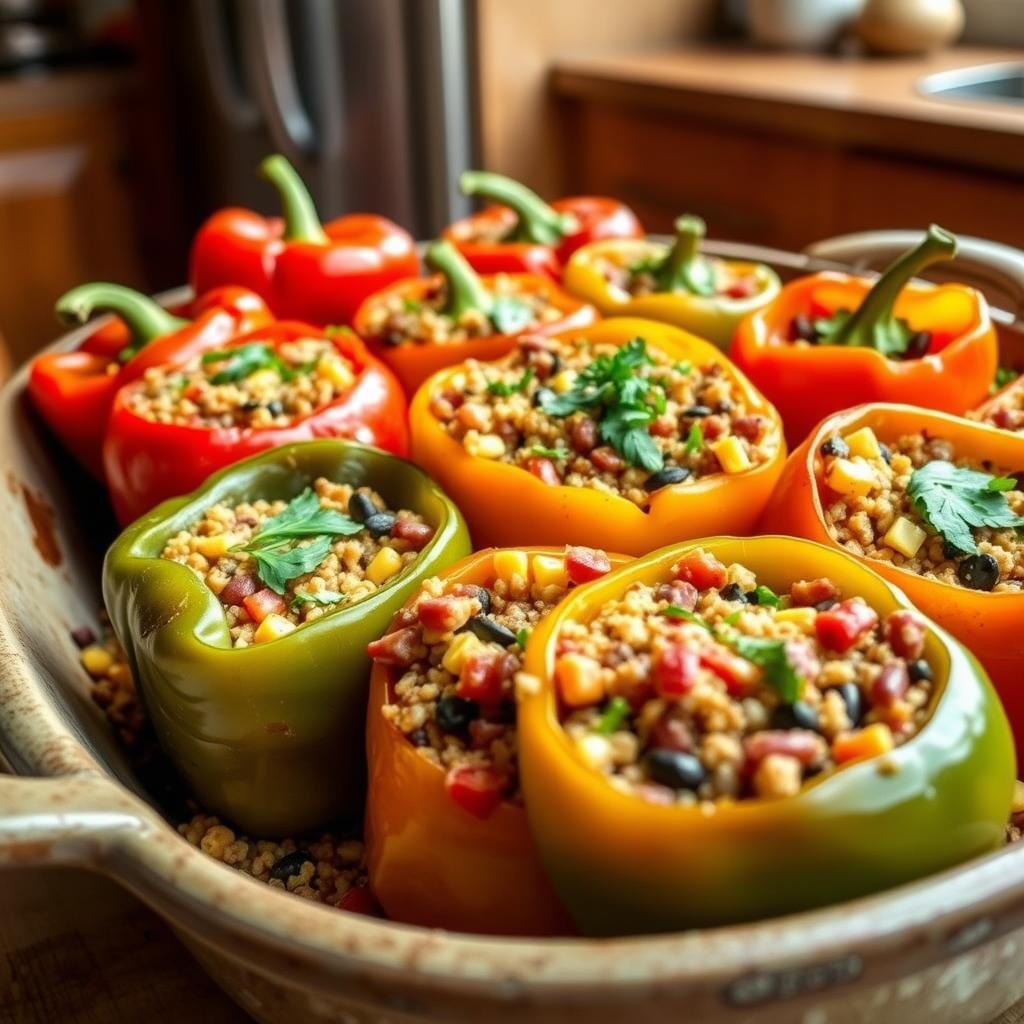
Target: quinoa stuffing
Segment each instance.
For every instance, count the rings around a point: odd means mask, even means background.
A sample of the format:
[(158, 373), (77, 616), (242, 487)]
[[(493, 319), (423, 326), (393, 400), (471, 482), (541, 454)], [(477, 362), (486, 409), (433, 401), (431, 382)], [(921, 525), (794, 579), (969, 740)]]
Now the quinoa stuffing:
[(1016, 592), (1024, 587), (1024, 474), (1019, 467), (997, 467), (958, 456), (950, 441), (923, 433), (903, 435), (883, 445), (868, 426), (845, 436), (829, 436), (821, 446), (818, 484), (826, 527), (834, 540), (856, 555), (877, 559), (937, 581), (983, 591)]
[(370, 656), (393, 670), (382, 715), (406, 736), (420, 755), (446, 770), (446, 789), (453, 800), (481, 818), (491, 814), (502, 800), (520, 801), (513, 679), (521, 667), (522, 651), (531, 630), (574, 585), (601, 577), (611, 569), (606, 553), (586, 548), (568, 548), (563, 555), (500, 549), (494, 553), (491, 573), (485, 585), (451, 582), (436, 578), (425, 581), (413, 603), (399, 615), (395, 630), (369, 646)]
[(470, 360), (431, 397), (431, 412), (470, 455), (516, 465), (548, 484), (587, 487), (622, 496), (646, 510), (653, 494), (662, 487), (689, 483), (714, 473), (739, 473), (769, 461), (782, 441), (770, 418), (747, 408), (743, 393), (717, 361), (698, 366), (676, 361), (638, 337), (622, 346), (592, 343), (584, 338), (553, 338), (523, 334), (515, 351), (500, 361), (485, 363)]
[(393, 580), (415, 561), (435, 531), (421, 516), (408, 510), (389, 511), (383, 498), (368, 487), (356, 488), (319, 477), (312, 486), (290, 502), (259, 499), (234, 506), (219, 504), (208, 509), (200, 520), (168, 540), (161, 556), (188, 566), (202, 579), (224, 607), (234, 648), (273, 640), (340, 607), (353, 604)]
[(552, 323), (563, 318), (566, 312), (548, 300), (545, 292), (525, 289), (515, 275), (498, 274), (492, 279), (489, 287), (495, 306), (489, 313), (482, 308), (470, 307), (454, 315), (445, 311), (449, 301), (447, 284), (441, 282), (419, 300), (396, 294), (386, 294), (368, 310), (365, 328), (368, 335), (386, 345), (397, 346), (408, 344), (439, 344), (483, 338)]
[(844, 595), (828, 578), (796, 581), (785, 594), (776, 595), (741, 564), (725, 565), (702, 548), (685, 553), (668, 580), (655, 585), (634, 582), (620, 598), (607, 601), (590, 621), (565, 622), (557, 639), (554, 671), (562, 723), (580, 758), (622, 791), (654, 803), (676, 804), (793, 796), (810, 778), (857, 759), (883, 754), (913, 737), (927, 721), (934, 693), (932, 667), (924, 657), (925, 627), (914, 611), (899, 609), (883, 619), (857, 595)]
[(312, 337), (286, 341), (275, 345), (262, 342), (248, 342), (204, 354), (181, 369), (154, 367), (147, 370), (138, 384), (129, 391), (128, 406), (137, 416), (154, 422), (187, 426), (261, 428), (285, 426), (331, 404), (354, 385), (358, 372), (329, 339)]
[(1004, 430), (1015, 432), (1024, 432), (1024, 379), (1015, 386), (1008, 389), (998, 398), (986, 404), (984, 415), (969, 414), (970, 418), (975, 418)]

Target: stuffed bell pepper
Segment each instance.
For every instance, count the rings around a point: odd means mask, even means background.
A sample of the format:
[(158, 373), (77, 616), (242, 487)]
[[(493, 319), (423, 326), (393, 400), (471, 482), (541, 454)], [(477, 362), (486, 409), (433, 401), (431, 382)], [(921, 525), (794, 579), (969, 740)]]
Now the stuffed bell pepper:
[(262, 295), (277, 317), (302, 320), (319, 325), (347, 325), (364, 298), (395, 280), (418, 273), (418, 263), (414, 242), (407, 232), (383, 216), (362, 213), (345, 215), (321, 225), (312, 198), (297, 173), (282, 155), (272, 155), (263, 161), (259, 170), (279, 194), (284, 218), (268, 218), (242, 208), (227, 208), (214, 213), (197, 232), (190, 255), (190, 283), (197, 294), (220, 284), (240, 284)]
[(105, 475), (116, 515), (125, 524), (164, 499), (196, 488), (211, 473), (255, 453), (297, 441), (331, 437), (350, 438), (404, 456), (407, 448), (406, 402), (399, 385), (388, 369), (371, 356), (361, 341), (347, 329), (326, 333), (297, 321), (278, 321), (175, 365), (149, 367), (141, 378), (121, 388), (116, 394), (103, 445)]
[(729, 351), (730, 356), (779, 410), (791, 445), (800, 442), (824, 416), (855, 404), (872, 401), (901, 402), (963, 415), (987, 395), (997, 364), (997, 338), (984, 297), (972, 288), (957, 284), (936, 285), (911, 279), (933, 263), (954, 258), (957, 242), (951, 234), (933, 225), (918, 246), (901, 257), (875, 281), (833, 272), (818, 273), (786, 284), (776, 302), (742, 322)]
[(1014, 757), (1005, 715), (984, 673), (962, 646), (911, 608), (899, 591), (843, 553), (803, 541), (763, 536), (755, 539), (718, 538), (664, 549), (626, 566), (571, 595), (532, 632), (517, 685), (522, 785), (532, 834), (557, 891), (582, 933), (601, 936), (673, 931), (763, 918), (847, 900), (937, 872), (1002, 845), (1014, 788)]
[(506, 546), (523, 543), (578, 544), (637, 555), (670, 542), (722, 531), (745, 533), (753, 527), (781, 470), (785, 455), (781, 424), (773, 408), (714, 346), (678, 329), (649, 321), (622, 317), (554, 337), (522, 334), (515, 352), (497, 363), (470, 362), (435, 375), (418, 391), (411, 406), (411, 442), (415, 461), (443, 485), (464, 510), (476, 545)]
[(968, 414), (969, 418), (975, 419), (1003, 430), (1020, 433), (1024, 433), (1024, 377), (1011, 370), (1007, 370), (1003, 374), (997, 373), (995, 386), (999, 388), (975, 410)]
[(878, 404), (858, 407), (826, 419), (792, 455), (763, 519), (765, 529), (814, 539), (854, 554), (903, 589), (918, 608), (960, 639), (986, 667), (1006, 707), (1020, 747), (1024, 750), (1024, 687), (1020, 678), (1024, 656), (1024, 500), (1024, 437), (948, 415), (907, 406)]
[(116, 284), (98, 282), (76, 287), (57, 301), (56, 313), (66, 323), (83, 324), (98, 312), (116, 313), (117, 318), (102, 324), (73, 350), (43, 353), (32, 362), (27, 388), (32, 403), (66, 448), (96, 477), (102, 476), (102, 442), (116, 392), (125, 384), (142, 376), (149, 367), (181, 365), (198, 353), (227, 343), (230, 339), (268, 323), (272, 318), (261, 298), (251, 291), (233, 286), (212, 289), (191, 302), (183, 311), (194, 319), (182, 319), (140, 293)]
[(724, 260), (703, 255), (699, 250), (706, 231), (703, 220), (687, 214), (675, 222), (676, 237), (672, 245), (640, 239), (622, 239), (592, 243), (575, 252), (564, 271), (564, 287), (573, 294), (593, 303), (606, 316), (635, 316), (673, 324), (727, 349), (740, 321), (749, 314), (764, 308), (777, 297), (781, 286), (777, 274), (765, 264)]
[(277, 448), (218, 473), (192, 494), (168, 501), (127, 529), (108, 551), (103, 572), (104, 599), (117, 635), (128, 657), (159, 740), (201, 804), (252, 834), (267, 836), (300, 833), (361, 812), (365, 771), (363, 735), (369, 668), (366, 645), (384, 632), (396, 611), (421, 582), (469, 552), (467, 533), (457, 509), (417, 468), (388, 454), (347, 441), (319, 441)]
[(474, 269), (483, 274), (520, 273), (545, 274), (556, 281), (561, 280), (564, 266), (576, 250), (585, 244), (602, 239), (643, 237), (643, 230), (633, 211), (617, 200), (592, 196), (567, 197), (548, 204), (521, 183), (498, 174), (480, 171), (467, 171), (460, 177), (460, 188), (465, 195), (489, 201), (492, 205), (449, 226), (443, 237), (456, 246)]
[(501, 273), (481, 278), (449, 242), (436, 242), (426, 250), (425, 263), (437, 273), (432, 278), (413, 278), (397, 283), (366, 300), (354, 317), (354, 330), (396, 374), (410, 397), (432, 373), (470, 358), (490, 361), (506, 354), (515, 346), (515, 338), (525, 331), (548, 334), (589, 325), (599, 319), (595, 308), (568, 295), (546, 277), (531, 273)]
[(426, 926), (493, 934), (564, 935), (571, 927), (542, 870), (529, 833), (519, 787), (513, 682), (528, 636), (543, 616), (575, 585), (596, 579), (627, 560), (587, 548), (484, 549), (426, 582), (393, 621), (389, 633), (368, 646), (373, 659), (367, 729), (369, 780), (366, 817), (368, 866), (374, 892), (390, 919)]

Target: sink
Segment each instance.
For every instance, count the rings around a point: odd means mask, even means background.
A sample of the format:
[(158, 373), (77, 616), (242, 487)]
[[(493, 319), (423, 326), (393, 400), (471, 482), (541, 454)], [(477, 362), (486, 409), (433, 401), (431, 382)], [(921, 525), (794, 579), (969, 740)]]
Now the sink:
[(956, 69), (932, 74), (920, 79), (917, 84), (918, 90), (924, 95), (943, 100), (959, 100), (1024, 105), (1024, 62), (1013, 62)]

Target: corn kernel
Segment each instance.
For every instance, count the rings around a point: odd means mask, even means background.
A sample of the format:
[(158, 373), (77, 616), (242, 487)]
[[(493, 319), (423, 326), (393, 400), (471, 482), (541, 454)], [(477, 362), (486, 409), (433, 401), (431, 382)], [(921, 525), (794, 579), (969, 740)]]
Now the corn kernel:
[(568, 707), (583, 707), (599, 703), (604, 698), (604, 689), (600, 664), (592, 658), (576, 653), (568, 653), (558, 658), (555, 667), (555, 673), (561, 698)]
[(493, 560), (494, 572), (498, 578), (507, 583), (511, 583), (515, 577), (525, 580), (529, 580), (529, 562), (527, 553), (519, 550), (499, 550), (494, 553)]
[(82, 665), (89, 674), (96, 677), (106, 674), (113, 664), (113, 659), (106, 649), (98, 645), (90, 645), (83, 650), (80, 656)]
[(282, 615), (275, 613), (271, 613), (264, 618), (254, 633), (253, 640), (256, 644), (270, 641), (284, 636), (297, 629), (296, 625)]
[(542, 588), (550, 586), (556, 586), (562, 588), (568, 588), (568, 574), (564, 558), (550, 555), (535, 555), (532, 560), (532, 568), (534, 581), (537, 586)]
[(215, 560), (226, 555), (230, 547), (236, 543), (236, 538), (229, 534), (219, 534), (215, 535), (196, 538), (195, 545), (196, 550), (206, 558)]
[(257, 390), (262, 387), (269, 387), (277, 385), (280, 380), (280, 376), (276, 370), (269, 368), (264, 368), (249, 375), (246, 379), (246, 384)]
[(871, 468), (865, 464), (855, 463), (847, 459), (840, 458), (835, 460), (830, 468), (826, 478), (827, 485), (838, 494), (846, 496), (864, 496), (877, 486), (877, 479)]
[(468, 430), (463, 439), (463, 445), (468, 454), (475, 457), (491, 459), (499, 459), (504, 455), (506, 450), (504, 441), (497, 434), (482, 434), (475, 430)]
[(572, 389), (577, 375), (575, 371), (571, 370), (563, 370), (555, 375), (551, 380), (549, 385), (552, 390), (559, 394), (565, 393)]
[(817, 611), (812, 607), (792, 607), (775, 611), (774, 619), (778, 622), (790, 622), (797, 626), (803, 633), (814, 633)]
[(881, 449), (876, 436), (870, 427), (865, 426), (848, 435), (843, 439), (846, 443), (852, 456), (860, 456), (866, 459), (881, 459)]
[(580, 737), (575, 743), (576, 749), (582, 760), (591, 768), (601, 770), (612, 763), (612, 746), (608, 739), (600, 735), (591, 733)]
[(316, 368), (317, 376), (322, 378), (332, 384), (336, 391), (344, 391), (354, 383), (354, 375), (348, 363), (339, 356), (332, 354), (327, 354), (318, 361)]
[(442, 658), (442, 665), (446, 670), (454, 675), (459, 674), (467, 657), (484, 646), (483, 642), (473, 633), (468, 631), (456, 635), (448, 646)]
[(751, 468), (752, 464), (740, 439), (734, 436), (729, 436), (708, 446), (718, 460), (724, 471), (729, 474), (739, 473)]
[(896, 519), (883, 537), (883, 543), (909, 558), (914, 557), (926, 539), (926, 532), (908, 519), (901, 516)]
[(402, 566), (401, 556), (394, 549), (386, 547), (380, 549), (366, 568), (366, 578), (377, 586), (381, 585), (400, 570)]

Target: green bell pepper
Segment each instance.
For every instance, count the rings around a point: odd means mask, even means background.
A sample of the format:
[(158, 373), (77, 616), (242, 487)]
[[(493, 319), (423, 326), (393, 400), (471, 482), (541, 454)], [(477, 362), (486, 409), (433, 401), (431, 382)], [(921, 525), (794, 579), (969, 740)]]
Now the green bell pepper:
[[(251, 834), (270, 837), (302, 832), (360, 813), (364, 796), (364, 726), (370, 664), (365, 645), (385, 632), (395, 613), (424, 580), (470, 552), (468, 534), (459, 510), (426, 475), (408, 462), (355, 442), (328, 440), (284, 446), (239, 463), (215, 475), (191, 495), (168, 500), (127, 528), (108, 550), (103, 569), (103, 594), (116, 634), (123, 645), (158, 738), (181, 775), (203, 805)], [(355, 486), (370, 485), (392, 508), (407, 508), (421, 514), (436, 530), (416, 561), (372, 595), (331, 612), (278, 639), (248, 647), (233, 648), (223, 605), (190, 568), (159, 556), (169, 538), (194, 523), (214, 504), (293, 498), (320, 476)]]

